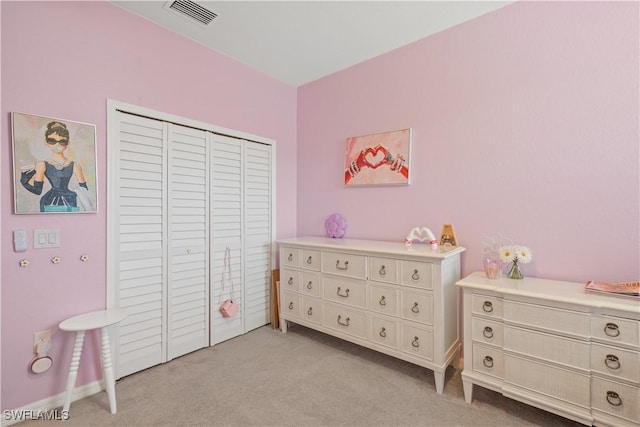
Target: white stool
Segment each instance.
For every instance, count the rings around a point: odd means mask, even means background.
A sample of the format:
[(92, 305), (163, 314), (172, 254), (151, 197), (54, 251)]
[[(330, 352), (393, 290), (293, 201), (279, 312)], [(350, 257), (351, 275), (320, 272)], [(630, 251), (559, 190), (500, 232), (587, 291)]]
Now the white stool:
[(86, 331), (100, 328), (101, 334), (101, 341), (103, 376), (106, 390), (109, 398), (110, 410), (112, 414), (116, 414), (115, 380), (112, 366), (109, 336), (107, 327), (123, 320), (126, 316), (126, 312), (116, 309), (91, 312), (75, 316), (62, 321), (59, 325), (60, 330), (76, 332), (76, 338), (73, 351), (68, 378), (64, 403), (63, 407), (63, 411), (69, 411), (73, 392), (75, 385), (85, 334)]

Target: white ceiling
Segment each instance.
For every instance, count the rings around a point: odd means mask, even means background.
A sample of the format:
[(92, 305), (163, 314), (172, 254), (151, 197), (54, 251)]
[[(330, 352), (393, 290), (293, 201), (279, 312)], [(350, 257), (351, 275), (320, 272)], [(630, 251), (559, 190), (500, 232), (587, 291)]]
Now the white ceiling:
[(165, 7), (173, 1), (114, 1), (112, 3), (154, 22), (295, 87), (302, 85), (492, 11), (509, 4), (514, 1), (281, 1), (196, 1), (200, 5), (219, 15), (207, 26)]

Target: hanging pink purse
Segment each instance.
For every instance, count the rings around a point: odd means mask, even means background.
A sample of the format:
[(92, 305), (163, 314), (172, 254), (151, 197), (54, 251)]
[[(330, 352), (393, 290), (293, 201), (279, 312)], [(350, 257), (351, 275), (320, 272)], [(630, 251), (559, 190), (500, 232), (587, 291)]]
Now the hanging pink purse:
[(237, 304), (232, 300), (225, 300), (220, 307), (220, 312), (222, 313), (223, 317), (232, 317), (238, 312), (239, 308), (238, 304)]
[(224, 295), (225, 281), (225, 273), (227, 273), (228, 277), (231, 282), (231, 293), (228, 299), (221, 303), (219, 310), (223, 316), (227, 318), (235, 315), (239, 310), (239, 305), (235, 302), (234, 297), (235, 290), (234, 289), (233, 279), (231, 274), (230, 259), (230, 248), (226, 247), (224, 263), (224, 270), (222, 274), (221, 285), (221, 290), (220, 299), (221, 301)]

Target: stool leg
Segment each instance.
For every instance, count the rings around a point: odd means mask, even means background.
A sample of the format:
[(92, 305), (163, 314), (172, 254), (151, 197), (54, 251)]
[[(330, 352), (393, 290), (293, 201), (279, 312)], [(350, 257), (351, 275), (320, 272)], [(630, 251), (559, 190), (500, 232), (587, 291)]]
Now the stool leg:
[(63, 411), (69, 411), (70, 406), (73, 392), (75, 385), (80, 360), (82, 351), (83, 344), (85, 333), (85, 331), (76, 331), (76, 338), (74, 346), (68, 377), (65, 398), (63, 406)]
[(112, 414), (116, 414), (116, 405), (115, 382), (112, 364), (109, 335), (107, 327), (103, 327), (101, 330), (102, 356), (103, 375), (104, 377), (105, 386), (109, 399), (110, 409)]

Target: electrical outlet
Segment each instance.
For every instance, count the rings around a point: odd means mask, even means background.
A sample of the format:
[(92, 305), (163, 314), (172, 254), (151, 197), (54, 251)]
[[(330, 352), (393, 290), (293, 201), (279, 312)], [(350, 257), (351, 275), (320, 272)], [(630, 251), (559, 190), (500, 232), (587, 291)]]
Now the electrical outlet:
[(40, 344), (44, 344), (44, 347), (47, 348), (50, 346), (51, 334), (51, 330), (43, 330), (45, 331), (40, 331), (35, 333), (34, 336), (34, 352), (37, 353), (37, 346)]

